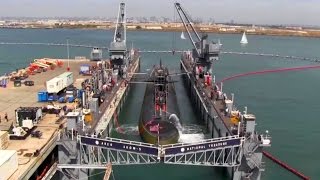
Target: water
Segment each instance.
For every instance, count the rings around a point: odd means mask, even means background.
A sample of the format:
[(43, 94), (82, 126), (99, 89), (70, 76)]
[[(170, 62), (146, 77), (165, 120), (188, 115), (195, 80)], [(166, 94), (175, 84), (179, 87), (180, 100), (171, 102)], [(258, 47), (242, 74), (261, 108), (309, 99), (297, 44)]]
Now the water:
[[(234, 93), (237, 106), (242, 110), (244, 106), (248, 106), (248, 111), (255, 114), (257, 118), (258, 130), (263, 131), (268, 130), (272, 137), (272, 148), (266, 149), (273, 154), (314, 179), (320, 177), (317, 154), (320, 148), (319, 139), (320, 135), (318, 111), (320, 106), (318, 102), (319, 98), (318, 92), (320, 85), (317, 81), (320, 76), (319, 70), (313, 70), (286, 72), (274, 74), (260, 75), (244, 77), (225, 82), (224, 91)], [(242, 51), (280, 54), (297, 56), (320, 57), (319, 46), (319, 39), (296, 37), (258, 36), (247, 35), (249, 44), (245, 46), (240, 46), (241, 35), (225, 35), (209, 34), (210, 39), (220, 39), (225, 51)], [(100, 46), (108, 46), (114, 32), (99, 30), (69, 30), (63, 29), (41, 30), (24, 30), (20, 29), (14, 30), (0, 29), (0, 42), (46, 42), (65, 43), (67, 37), (72, 44), (88, 44)], [(204, 167), (165, 165), (142, 165), (140, 166), (124, 166), (114, 167), (114, 174), (116, 179), (192, 179), (196, 178), (203, 179), (227, 179), (221, 176), (221, 170), (208, 167)], [(232, 75), (257, 70), (308, 65), (313, 63), (302, 61), (250, 56), (221, 55), (221, 60), (215, 63), (214, 70), (218, 81), (223, 78)], [(0, 45), (0, 74), (25, 66), (35, 58), (44, 57), (67, 58), (67, 48), (57, 47), (52, 47)], [(137, 124), (140, 110), (143, 99), (144, 85), (137, 85), (132, 92), (118, 121), (125, 133), (114, 132), (115, 136), (138, 141)], [(178, 82), (176, 87), (181, 114), (180, 121), (185, 134), (182, 135), (182, 142), (191, 139), (201, 139), (207, 135), (196, 118), (182, 85)], [(171, 49), (173, 33), (167, 32), (140, 32), (128, 32), (128, 42), (133, 41), (134, 46), (143, 49)], [(179, 69), (179, 55), (163, 54), (143, 54), (141, 71), (145, 71), (162, 58), (163, 63), (169, 65), (171, 71)], [(266, 170), (263, 174), (263, 179), (298, 179), (266, 159)], [(91, 49), (79, 48), (70, 48), (70, 56), (89, 56)], [(191, 48), (190, 41), (177, 39), (175, 43), (180, 48)], [(100, 180), (103, 174), (95, 178)], [(105, 58), (109, 53), (103, 52)], [(179, 37), (179, 32), (175, 37)]]

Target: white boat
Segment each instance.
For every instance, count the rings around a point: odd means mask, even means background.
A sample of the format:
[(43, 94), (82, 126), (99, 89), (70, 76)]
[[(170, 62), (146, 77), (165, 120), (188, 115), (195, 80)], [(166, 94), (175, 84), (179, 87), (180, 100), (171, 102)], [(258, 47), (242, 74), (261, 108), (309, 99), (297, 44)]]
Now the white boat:
[(223, 44), (220, 42), (220, 38), (218, 41), (219, 46), (222, 47)]
[(248, 44), (248, 43), (245, 32), (244, 32), (241, 39), (240, 43), (243, 44)]
[(180, 38), (181, 36), (181, 39), (186, 39), (183, 32), (182, 31)]

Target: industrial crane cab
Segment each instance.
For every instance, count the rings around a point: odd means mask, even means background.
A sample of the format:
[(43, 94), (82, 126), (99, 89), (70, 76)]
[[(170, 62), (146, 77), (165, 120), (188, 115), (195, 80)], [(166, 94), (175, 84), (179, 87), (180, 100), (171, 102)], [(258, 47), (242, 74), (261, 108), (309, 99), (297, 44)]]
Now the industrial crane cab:
[(91, 52), (91, 56), (90, 57), (92, 61), (101, 61), (102, 59), (102, 50), (100, 48), (94, 47)]
[(118, 70), (119, 74), (118, 72), (119, 77), (123, 77), (123, 79), (126, 73), (126, 69), (128, 58), (128, 53), (126, 43), (126, 26), (125, 7), (125, 3), (120, 3), (118, 14), (117, 22), (116, 26), (113, 40), (110, 44), (109, 52), (111, 65), (113, 71)]
[[(193, 49), (193, 57), (194, 57), (198, 58), (200, 62), (204, 62), (206, 61), (211, 62), (219, 59), (220, 47), (221, 47), (220, 44), (213, 42), (208, 42), (208, 36), (207, 34), (203, 34), (200, 42), (196, 42), (195, 44), (197, 48), (198, 49)], [(200, 53), (200, 57), (199, 58), (198, 52)]]

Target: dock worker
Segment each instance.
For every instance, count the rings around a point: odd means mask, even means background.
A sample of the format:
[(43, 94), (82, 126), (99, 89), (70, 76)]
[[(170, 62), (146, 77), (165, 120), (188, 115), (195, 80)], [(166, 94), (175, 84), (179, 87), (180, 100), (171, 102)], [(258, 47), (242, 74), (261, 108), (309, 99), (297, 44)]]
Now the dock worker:
[(214, 96), (214, 92), (215, 91), (211, 90), (210, 95), (210, 99), (213, 100)]
[(8, 122), (8, 116), (6, 111), (4, 119), (5, 117), (6, 121)]

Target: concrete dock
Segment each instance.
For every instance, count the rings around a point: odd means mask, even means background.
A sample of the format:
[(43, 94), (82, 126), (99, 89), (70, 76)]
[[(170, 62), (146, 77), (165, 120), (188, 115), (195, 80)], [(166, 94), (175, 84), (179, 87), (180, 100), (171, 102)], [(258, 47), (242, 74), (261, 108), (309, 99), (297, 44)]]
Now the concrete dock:
[[(100, 110), (103, 114), (101, 118), (93, 128), (95, 128), (93, 130), (97, 133), (101, 133), (105, 135), (109, 133), (108, 132), (104, 132), (105, 130), (109, 131), (111, 130), (111, 126), (109, 124), (113, 123), (112, 122), (112, 118), (115, 122), (116, 121), (115, 117), (119, 114), (123, 104), (129, 91), (130, 86), (131, 85), (127, 83), (130, 82), (135, 72), (139, 71), (140, 57), (137, 56), (131, 65), (129, 66), (128, 71), (128, 75), (126, 79), (123, 79), (119, 81), (117, 86), (112, 90), (112, 94), (108, 96), (109, 98), (106, 103), (106, 107), (104, 109), (100, 109)], [(108, 126), (109, 125), (109, 129)]]
[[(29, 136), (24, 140), (10, 140), (7, 150), (16, 150), (18, 154), (18, 170), (9, 178), (13, 180), (24, 179), (29, 179), (45, 159), (51, 152), (56, 145), (56, 141), (58, 137), (59, 126), (65, 122), (63, 120), (57, 123), (58, 117), (53, 114), (45, 114), (42, 120), (37, 124), (36, 130), (43, 132), (41, 138), (37, 138)], [(25, 80), (30, 80), (34, 81), (34, 86), (26, 86), (23, 84), (19, 87), (14, 87), (13, 81), (9, 83), (6, 88), (0, 88), (0, 113), (1, 117), (0, 130), (9, 130), (10, 126), (16, 124), (15, 115), (15, 110), (19, 107), (42, 107), (47, 105), (47, 103), (38, 102), (38, 91), (46, 89), (45, 82), (54, 77), (67, 71), (68, 63), (66, 60), (61, 67), (57, 67), (53, 70), (49, 69), (47, 72), (36, 73), (35, 75), (31, 75)], [(91, 62), (87, 60), (70, 60), (69, 63), (70, 72), (73, 72), (74, 80), (75, 83), (84, 79), (89, 78), (79, 74), (79, 69), (81, 64), (96, 64), (96, 62)], [(8, 113), (8, 121), (4, 119), (4, 114)], [(38, 150), (39, 155), (33, 154)], [(57, 103), (57, 105), (65, 105)]]

